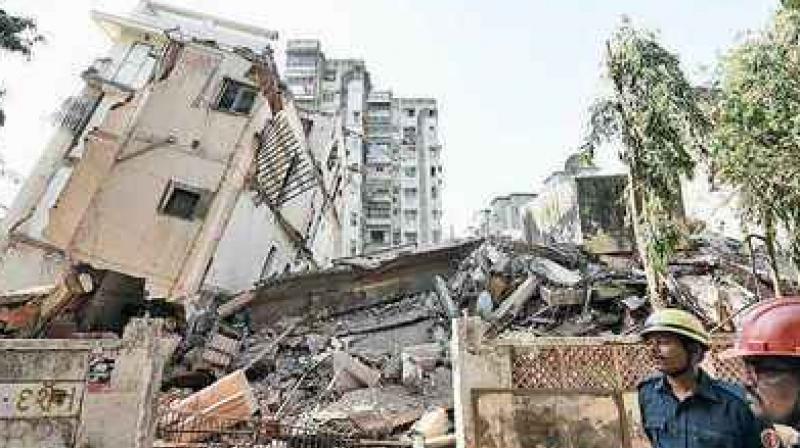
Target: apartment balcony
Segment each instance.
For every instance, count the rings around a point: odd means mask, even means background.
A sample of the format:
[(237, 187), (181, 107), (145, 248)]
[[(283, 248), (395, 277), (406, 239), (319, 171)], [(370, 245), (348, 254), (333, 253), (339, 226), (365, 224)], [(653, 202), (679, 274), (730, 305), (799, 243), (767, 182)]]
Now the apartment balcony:
[(400, 186), (404, 189), (419, 188), (419, 179), (416, 177), (407, 177), (405, 176), (401, 179)]
[(373, 115), (371, 114), (366, 117), (365, 121), (368, 126), (390, 126), (392, 123), (391, 116)]
[(142, 88), (151, 78), (156, 68), (158, 60), (156, 50), (146, 45), (133, 45), (125, 59), (117, 61), (107, 57), (95, 59), (91, 65), (80, 75), (88, 83), (96, 85), (108, 85), (124, 91), (132, 91)]
[(368, 229), (375, 228), (387, 228), (391, 227), (392, 223), (392, 219), (391, 215), (367, 217), (365, 223)]
[(74, 135), (80, 135), (94, 112), (100, 99), (98, 95), (85, 94), (83, 95), (71, 97), (64, 101), (57, 116), (58, 125), (68, 130)]
[(321, 44), (319, 40), (313, 39), (293, 39), (287, 41), (287, 51), (312, 51), (316, 52), (321, 50)]
[(392, 99), (392, 95), (391, 92), (371, 92), (368, 97), (368, 103), (391, 103)]

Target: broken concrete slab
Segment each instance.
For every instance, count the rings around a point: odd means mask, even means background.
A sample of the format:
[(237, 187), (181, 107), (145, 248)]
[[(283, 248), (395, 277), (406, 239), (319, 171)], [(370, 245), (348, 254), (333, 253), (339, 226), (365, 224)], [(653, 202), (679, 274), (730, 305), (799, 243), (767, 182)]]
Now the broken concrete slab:
[(586, 292), (584, 289), (574, 288), (557, 288), (542, 286), (540, 289), (540, 293), (543, 301), (551, 306), (566, 306), (581, 305), (586, 302)]
[(453, 300), (450, 294), (446, 281), (440, 276), (435, 276), (435, 286), (438, 298), (439, 298), (442, 309), (450, 319), (457, 317), (459, 313), (459, 309)]
[(610, 283), (608, 284), (600, 284), (591, 286), (592, 300), (603, 302), (627, 296), (628, 291), (627, 288), (621, 285)]
[(336, 380), (336, 389), (341, 392), (345, 392), (364, 387), (374, 387), (378, 385), (381, 379), (381, 372), (370, 367), (354, 357), (343, 351), (335, 351), (333, 354), (333, 367)]
[(425, 373), (433, 371), (439, 363), (441, 363), (445, 356), (444, 349), (439, 343), (427, 343), (403, 348), (401, 356), (402, 364), (402, 384), (412, 387), (420, 387)]
[(530, 267), (533, 272), (547, 279), (548, 281), (561, 286), (572, 287), (576, 286), (582, 279), (580, 272), (576, 271), (570, 270), (557, 263), (546, 258), (537, 257), (532, 260)]
[(425, 397), (412, 393), (402, 386), (396, 385), (388, 385), (380, 388), (367, 389), (363, 388), (348, 392), (342, 395), (340, 399), (321, 410), (313, 412), (311, 416), (312, 420), (325, 422), (323, 427), (339, 427), (341, 421), (348, 421), (356, 424), (350, 425), (357, 435), (379, 437), (383, 437), (402, 427), (406, 428), (416, 421), (423, 415), (428, 404)]
[(431, 448), (456, 447), (456, 434), (447, 434), (440, 436), (429, 438), (423, 440), (423, 446), (426, 448)]
[(527, 302), (532, 298), (539, 286), (539, 282), (535, 276), (530, 276), (500, 305), (493, 315), (491, 320), (494, 322), (500, 322), (509, 318), (514, 318)]
[(412, 434), (421, 436), (426, 440), (447, 434), (448, 422), (447, 410), (441, 406), (436, 408), (427, 412), (413, 425), (411, 430)]
[(202, 352), (202, 360), (209, 364), (210, 368), (219, 375), (223, 375), (231, 364), (233, 359), (238, 353), (241, 342), (237, 339), (231, 338), (223, 335), (219, 333), (215, 333), (207, 344)]

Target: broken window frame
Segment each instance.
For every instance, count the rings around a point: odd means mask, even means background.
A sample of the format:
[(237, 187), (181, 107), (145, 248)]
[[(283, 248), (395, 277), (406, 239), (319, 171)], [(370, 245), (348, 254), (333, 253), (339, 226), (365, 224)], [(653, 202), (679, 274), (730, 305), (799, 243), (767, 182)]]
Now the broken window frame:
[[(214, 110), (233, 114), (246, 116), (251, 113), (256, 103), (258, 95), (258, 90), (255, 86), (226, 77), (224, 78), (218, 95), (214, 103)], [(232, 88), (236, 88), (231, 104), (226, 106), (222, 104), (227, 97), (228, 90)], [(243, 99), (245, 94), (249, 94), (253, 97), (249, 100), (249, 104)], [(243, 107), (243, 102), (248, 107)]]

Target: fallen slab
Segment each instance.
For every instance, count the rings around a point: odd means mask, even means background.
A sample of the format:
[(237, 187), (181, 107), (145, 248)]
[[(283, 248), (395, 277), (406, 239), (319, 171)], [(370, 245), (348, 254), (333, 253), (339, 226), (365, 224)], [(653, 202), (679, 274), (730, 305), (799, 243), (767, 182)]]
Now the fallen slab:
[(335, 385), (336, 389), (340, 392), (345, 392), (364, 387), (375, 387), (380, 383), (381, 377), (380, 372), (366, 365), (356, 358), (343, 351), (337, 351), (333, 353), (333, 367), (336, 380)]
[(194, 394), (170, 406), (170, 411), (162, 416), (162, 426), (170, 428), (175, 442), (196, 442), (208, 437), (211, 433), (194, 431), (201, 422), (213, 422), (217, 429), (221, 431), (252, 417), (258, 409), (258, 403), (245, 376), (244, 371), (240, 369), (232, 373)]
[(448, 421), (447, 410), (442, 407), (438, 407), (425, 413), (412, 427), (411, 432), (415, 435), (422, 436), (426, 440), (445, 435), (447, 431)]
[(576, 286), (582, 279), (579, 271), (570, 270), (555, 262), (546, 258), (537, 257), (532, 260), (530, 267), (534, 273), (547, 279), (548, 281), (561, 286), (572, 287)]

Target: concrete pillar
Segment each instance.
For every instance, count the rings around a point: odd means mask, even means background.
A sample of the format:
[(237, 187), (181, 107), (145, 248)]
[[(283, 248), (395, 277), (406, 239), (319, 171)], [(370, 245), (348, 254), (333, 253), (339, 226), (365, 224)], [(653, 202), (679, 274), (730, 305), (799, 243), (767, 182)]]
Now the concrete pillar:
[[(460, 318), (452, 321), (453, 334), (451, 344), (453, 371), (454, 404), (457, 448), (470, 448), (478, 446), (475, 439), (477, 422), (474, 413), (478, 389), (509, 389), (513, 387), (511, 371), (511, 349), (507, 346), (494, 347), (481, 339), (486, 326), (480, 318)], [(514, 431), (502, 431), (503, 427), (512, 428), (514, 419), (513, 394), (505, 392), (488, 396), (485, 402), (481, 402), (481, 408), (491, 408), (491, 421), (485, 420), (480, 424), (488, 424), (492, 426), (484, 433), (493, 435), (494, 446), (513, 447), (520, 446)]]
[(163, 367), (175, 346), (174, 340), (163, 337), (163, 321), (156, 319), (133, 319), (125, 329), (122, 345), (116, 358), (109, 387), (107, 392), (87, 394), (83, 408), (81, 433), (79, 447), (94, 448), (119, 448), (123, 447), (142, 448), (150, 448), (155, 438), (157, 397), (161, 383)]

